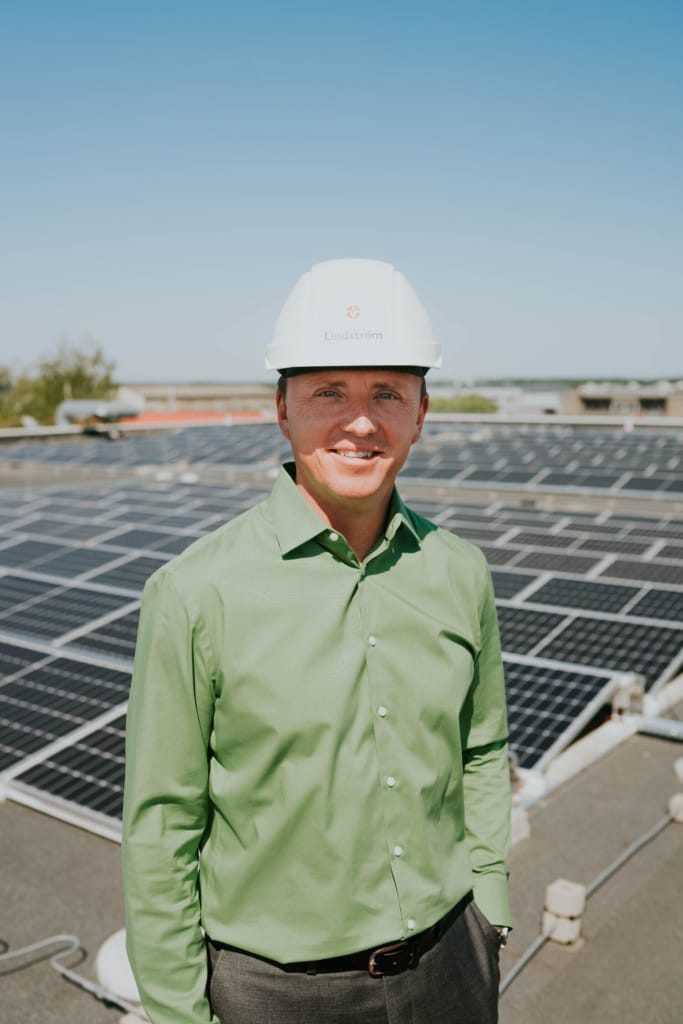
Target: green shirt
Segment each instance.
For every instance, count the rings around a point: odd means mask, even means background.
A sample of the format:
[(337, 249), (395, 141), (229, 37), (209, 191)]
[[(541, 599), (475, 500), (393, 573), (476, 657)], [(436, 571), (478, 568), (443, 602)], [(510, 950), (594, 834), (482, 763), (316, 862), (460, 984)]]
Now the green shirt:
[(155, 1024), (213, 1021), (206, 993), (206, 955), (200, 924), (212, 938), (285, 963), (352, 953), (420, 932), (440, 918), (472, 887), (480, 907), (494, 924), (510, 924), (505, 861), (509, 837), (509, 793), (503, 672), (491, 580), (481, 551), (408, 510), (394, 492), (385, 532), (362, 565), (341, 535), (330, 529), (302, 497), (284, 468), (268, 500), (204, 538), (151, 577), (144, 592), (129, 711), (124, 822), (124, 870), (129, 954), (147, 1013)]

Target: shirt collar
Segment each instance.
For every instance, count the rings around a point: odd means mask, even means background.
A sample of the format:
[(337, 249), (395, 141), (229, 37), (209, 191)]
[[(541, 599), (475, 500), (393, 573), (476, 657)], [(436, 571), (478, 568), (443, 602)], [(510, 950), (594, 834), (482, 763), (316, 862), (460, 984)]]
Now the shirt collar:
[[(330, 530), (330, 528), (308, 503), (296, 487), (294, 478), (295, 470), (293, 462), (287, 462), (281, 468), (268, 500), (268, 506), (282, 554), (285, 555), (309, 541)], [(421, 539), (411, 515), (394, 487), (389, 509), (388, 522), (385, 534), (388, 539), (392, 539), (402, 524), (408, 528), (419, 544)]]
[(401, 525), (405, 526), (414, 537), (418, 544), (421, 544), (421, 536), (417, 529), (412, 514), (403, 502), (396, 488), (394, 488), (390, 504), (385, 536), (390, 540), (394, 537)]

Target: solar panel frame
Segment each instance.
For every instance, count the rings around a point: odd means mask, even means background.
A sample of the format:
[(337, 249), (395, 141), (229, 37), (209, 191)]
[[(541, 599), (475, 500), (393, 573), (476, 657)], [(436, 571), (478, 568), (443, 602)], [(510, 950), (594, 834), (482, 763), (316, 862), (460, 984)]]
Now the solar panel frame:
[[(69, 754), (63, 757), (63, 752), (98, 743), (99, 735), (118, 734), (117, 742), (123, 747), (126, 704), (114, 706), (94, 720), (57, 739), (0, 772), (0, 784), (7, 796), (15, 801), (66, 821), (115, 841), (121, 841), (121, 821), (111, 815), (76, 802), (73, 798), (75, 790), (51, 785), (47, 776), (74, 775), (68, 768)], [(43, 780), (43, 787), (35, 785), (40, 776)], [(80, 797), (82, 801), (85, 793), (81, 788)]]
[[(112, 825), (120, 824), (123, 810), (123, 790), (125, 771), (125, 733), (123, 728), (116, 730), (110, 725), (103, 725), (91, 733), (23, 771), (15, 778), (22, 783), (60, 800), (111, 820)], [(111, 748), (111, 737), (118, 739), (118, 750), (112, 757)]]
[[(542, 772), (558, 753), (567, 748), (602, 708), (611, 705), (612, 696), (619, 688), (615, 674), (601, 669), (588, 669), (584, 666), (536, 657), (525, 657), (506, 654), (504, 660), (510, 732), (510, 748), (522, 769)], [(540, 717), (538, 694), (531, 694), (532, 683), (540, 681), (545, 685), (562, 681), (562, 689), (554, 693), (551, 701), (545, 700), (546, 707)], [(522, 702), (531, 695), (537, 697), (531, 707), (534, 717), (529, 721)], [(567, 690), (567, 685), (577, 691), (581, 687), (580, 699)], [(566, 713), (568, 704), (572, 708), (573, 714)], [(545, 709), (552, 706), (552, 715)]]
[[(2, 728), (2, 739), (0, 743), (0, 779), (9, 771), (10, 777), (14, 766), (56, 743), (68, 742), (67, 737), (108, 712), (110, 708), (126, 699), (131, 671), (118, 671), (70, 658), (54, 656), (37, 662), (0, 686), (0, 724)], [(90, 689), (86, 681), (99, 679), (103, 684), (89, 697), (86, 691)], [(76, 685), (68, 686), (68, 680), (76, 681)]]
[[(634, 672), (645, 676), (647, 690), (654, 691), (671, 677), (683, 661), (683, 628), (676, 629), (672, 623), (657, 624), (604, 614), (577, 614), (570, 615), (559, 631), (550, 633), (533, 648), (533, 654), (560, 661), (570, 661), (569, 657), (563, 656), (565, 651), (571, 654), (571, 661), (587, 668), (611, 669), (616, 672)], [(655, 647), (655, 639), (661, 643)]]

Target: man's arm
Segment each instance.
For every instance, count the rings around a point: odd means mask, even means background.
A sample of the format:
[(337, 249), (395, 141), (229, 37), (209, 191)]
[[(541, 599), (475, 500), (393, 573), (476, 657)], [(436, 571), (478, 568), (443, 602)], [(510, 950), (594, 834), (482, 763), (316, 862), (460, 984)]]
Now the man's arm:
[(143, 598), (127, 724), (126, 767), (123, 825), (123, 864), (128, 954), (146, 1012), (154, 1024), (218, 1024), (207, 999), (207, 956), (200, 925), (198, 882), (198, 853), (208, 816), (208, 747), (213, 711), (213, 694), (206, 641), (166, 570), (162, 569), (148, 581)]
[(507, 738), (507, 723), (503, 667), (493, 589), (490, 574), (486, 568), (486, 584), (480, 610), (480, 651), (476, 664), (474, 677), (462, 715), (462, 732), (466, 830), (474, 879), (474, 896), (477, 904), (492, 924), (499, 926), (511, 926), (506, 864), (510, 840), (510, 789)]

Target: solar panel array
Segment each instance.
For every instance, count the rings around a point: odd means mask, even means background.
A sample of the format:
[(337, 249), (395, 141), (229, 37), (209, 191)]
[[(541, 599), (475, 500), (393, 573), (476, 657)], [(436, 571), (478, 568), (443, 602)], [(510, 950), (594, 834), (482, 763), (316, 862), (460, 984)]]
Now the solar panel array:
[(642, 493), (673, 496), (683, 494), (683, 439), (680, 432), (654, 429), (645, 436), (637, 431), (628, 432), (561, 425), (475, 425), (436, 423), (427, 433), (422, 444), (412, 452), (404, 474), (412, 478), (456, 484), (460, 487), (494, 485), (499, 488), (580, 492), (607, 491), (626, 494)]
[(151, 433), (129, 433), (113, 443), (105, 435), (95, 436), (76, 435), (67, 439), (29, 440), (10, 442), (0, 445), (0, 461), (16, 463), (132, 468), (146, 466), (185, 465), (229, 465), (255, 467), (274, 464), (288, 455), (289, 446), (273, 422), (231, 424), (158, 431)]
[[(88, 827), (107, 831), (120, 819), (123, 775), (123, 726), (142, 586), (148, 575), (195, 540), (265, 497), (271, 485), (265, 474), (262, 488), (248, 484), (141, 480), (100, 485), (88, 491), (74, 487), (0, 492), (0, 771), (10, 794), (62, 813), (78, 814)], [(541, 511), (504, 505), (442, 500), (410, 502), (413, 508), (483, 547), (491, 566), (497, 596), (508, 691), (511, 743), (521, 767), (541, 767), (581, 731), (612, 696), (618, 671), (638, 672), (649, 689), (660, 687), (683, 664), (683, 520), (665, 514), (648, 516), (586, 512)], [(235, 428), (237, 459), (249, 470), (273, 461), (272, 427)], [(199, 447), (211, 440), (204, 430), (184, 431)], [(226, 464), (230, 459), (229, 433), (221, 439)], [(246, 428), (253, 442), (251, 458), (242, 433)], [(99, 452), (117, 448), (92, 440)]]
[(79, 823), (106, 834), (116, 833), (122, 810), (125, 709), (130, 683), (141, 592), (146, 579), (156, 568), (217, 525), (247, 509), (268, 492), (244, 486), (166, 488), (141, 484), (125, 488), (111, 487), (86, 494), (71, 487), (23, 495), (0, 491), (0, 772), (10, 793), (41, 808), (73, 816), (75, 806)]
[[(412, 451), (403, 475), (408, 478), (467, 488), (489, 486), (537, 491), (600, 492), (672, 496), (683, 495), (683, 438), (678, 431), (650, 428), (648, 434), (562, 425), (469, 424), (433, 421), (425, 430), (421, 444)], [(260, 467), (275, 465), (288, 455), (288, 446), (275, 424), (266, 422), (185, 428), (151, 434), (132, 434), (114, 444), (98, 437), (78, 437), (61, 440), (21, 441), (0, 445), (0, 461), (31, 464), (130, 467), (170, 465)]]

